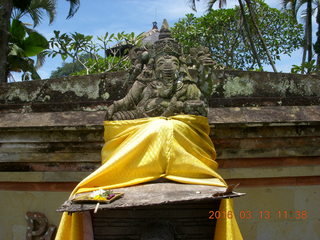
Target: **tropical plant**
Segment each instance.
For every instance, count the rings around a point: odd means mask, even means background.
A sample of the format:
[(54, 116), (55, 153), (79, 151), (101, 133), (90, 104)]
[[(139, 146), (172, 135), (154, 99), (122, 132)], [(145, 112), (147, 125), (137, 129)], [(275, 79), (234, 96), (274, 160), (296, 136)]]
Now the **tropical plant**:
[[(260, 45), (264, 51), (269, 63), (272, 67), (274, 72), (277, 72), (276, 66), (275, 66), (273, 58), (268, 48), (265, 40), (262, 33), (261, 29), (260, 29), (258, 20), (256, 16), (256, 11), (260, 1), (254, 1), (253, 3), (249, 0), (238, 0), (239, 6), (240, 8), (242, 21), (244, 25), (244, 29), (245, 35), (249, 42), (250, 46), (250, 50), (252, 51), (252, 55), (256, 60), (260, 68), (262, 68), (261, 61), (259, 58), (256, 47), (251, 36), (254, 34), (257, 35), (257, 39), (260, 41)], [(207, 7), (208, 11), (212, 8), (215, 3), (219, 2), (219, 8), (222, 8), (226, 4), (227, 0), (207, 0), (208, 5)], [(201, 0), (188, 0), (194, 10), (196, 9), (196, 2)], [(246, 5), (247, 10), (250, 14), (246, 14), (245, 7)], [(251, 25), (248, 24), (250, 18)]]
[[(240, 7), (237, 6), (232, 9), (225, 9), (211, 10), (204, 16), (197, 18), (191, 13), (176, 23), (172, 30), (174, 37), (185, 46), (186, 50), (191, 47), (201, 45), (208, 47), (210, 50), (213, 58), (219, 63), (224, 65), (230, 69), (245, 69), (249, 70), (258, 68), (262, 70), (261, 65), (269, 62), (257, 33), (251, 35), (252, 42), (256, 49), (257, 58), (254, 55), (251, 44), (247, 37)], [(272, 61), (280, 60), (280, 54), (289, 54), (300, 46), (302, 39), (302, 26), (296, 23), (288, 12), (282, 12), (274, 8), (271, 8), (266, 4), (261, 1), (257, 2), (255, 17), (258, 19), (263, 19), (263, 21), (258, 21), (266, 46), (271, 53)], [(249, 12), (245, 6), (245, 16), (248, 20), (247, 24), (251, 29), (253, 22), (248, 18)], [(260, 65), (257, 59), (260, 59)]]
[[(305, 66), (305, 62), (311, 62), (312, 58), (313, 58), (312, 47), (312, 15), (314, 11), (314, 7), (317, 7), (319, 3), (319, 1), (306, 0), (283, 0), (282, 3), (285, 9), (290, 9), (292, 16), (296, 18), (298, 22), (299, 15), (298, 17), (298, 13), (300, 10), (302, 14), (300, 15), (304, 22), (304, 32), (303, 51), (301, 67), (302, 66), (301, 72), (304, 73), (303, 65), (304, 66)], [(314, 1), (314, 6), (313, 5), (312, 7), (313, 3)], [(320, 39), (316, 41), (320, 41)]]
[(54, 37), (50, 39), (50, 50), (47, 51), (47, 55), (53, 57), (60, 56), (64, 60), (71, 59), (73, 63), (78, 63), (83, 67), (83, 71), (78, 72), (78, 74), (89, 74), (110, 71), (117, 71), (123, 69), (128, 69), (130, 65), (128, 58), (127, 53), (131, 47), (139, 45), (142, 39), (142, 34), (137, 36), (133, 33), (127, 34), (123, 32), (115, 34), (109, 34), (108, 31), (105, 35), (97, 37), (97, 39), (93, 41), (93, 36), (89, 35), (85, 35), (77, 32), (68, 34), (68, 33), (60, 34), (60, 31), (54, 31)]
[(9, 52), (7, 60), (8, 61), (7, 70), (9, 72), (23, 72), (23, 80), (33, 79), (39, 79), (40, 77), (37, 72), (37, 68), (34, 64), (34, 61), (30, 57), (36, 56), (44, 50), (48, 48), (48, 42), (45, 37), (35, 31), (27, 31), (27, 30), (22, 22), (16, 19), (14, 19), (11, 24), (9, 31), (10, 32), (9, 45)]
[(43, 16), (46, 12), (49, 18), (49, 23), (51, 23), (54, 21), (56, 14), (56, 1), (54, 0), (32, 0), (28, 8), (24, 9), (18, 8), (13, 8), (12, 14), (11, 18), (21, 20), (21, 18), (25, 16), (29, 16), (32, 20), (33, 22), (33, 27), (35, 27), (43, 20)]
[(314, 59), (309, 62), (306, 62), (300, 65), (292, 65), (291, 72), (292, 73), (300, 73), (304, 71), (306, 69), (309, 74), (314, 73), (318, 74), (319, 72), (319, 70), (315, 60)]
[[(42, 11), (39, 9), (35, 11), (30, 11), (30, 7), (33, 3), (38, 2), (42, 3), (46, 2), (51, 4), (49, 8), (42, 8), (47, 12), (52, 10), (52, 4), (55, 1), (48, 1), (50, 0), (45, 1), (25, 0), (2, 0), (0, 3), (0, 83), (7, 82), (8, 70), (8, 63), (7, 59), (9, 51), (8, 43), (9, 37), (10, 19), (12, 16), (13, 9), (16, 9), (17, 12), (21, 14), (26, 14), (27, 11), (34, 20), (34, 25), (37, 25), (42, 19)], [(71, 17), (75, 14), (78, 9), (80, 5), (80, 0), (67, 0), (70, 4), (69, 12), (67, 18)], [(50, 22), (54, 15), (49, 14)]]
[[(318, 25), (318, 30), (316, 34), (317, 38), (317, 39), (314, 45), (314, 50), (317, 55), (317, 59), (316, 64), (318, 65), (316, 66), (320, 66), (320, 1), (318, 0), (316, 4), (317, 4), (317, 9), (316, 22)], [(318, 67), (319, 69), (320, 67)]]
[(77, 62), (63, 62), (62, 65), (55, 70), (51, 72), (50, 78), (56, 78), (69, 76), (81, 71), (85, 69)]
[[(14, 20), (20, 20), (26, 16), (30, 17), (33, 23), (33, 24), (28, 23), (24, 23), (23, 26), (27, 32), (32, 32), (36, 31), (29, 26), (33, 25), (33, 28), (37, 26), (43, 19), (45, 12), (49, 18), (49, 23), (52, 23), (55, 17), (56, 13), (56, 0), (32, 0), (28, 8), (27, 9), (13, 8), (11, 19)], [(41, 51), (36, 57), (36, 63), (30, 57), (24, 65), (24, 69), (33, 69), (33, 73), (29, 76), (33, 79), (36, 75), (36, 80), (40, 77), (34, 70), (41, 67), (45, 61), (45, 54)], [(26, 80), (29, 75), (25, 72), (22, 76), (22, 80)], [(12, 57), (10, 57), (9, 62), (12, 61)], [(31, 64), (27, 67), (27, 63)]]

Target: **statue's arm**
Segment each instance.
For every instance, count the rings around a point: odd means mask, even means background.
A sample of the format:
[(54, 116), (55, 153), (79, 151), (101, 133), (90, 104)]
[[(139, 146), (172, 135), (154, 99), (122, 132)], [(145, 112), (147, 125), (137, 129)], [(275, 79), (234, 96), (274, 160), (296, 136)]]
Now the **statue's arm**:
[(117, 112), (120, 111), (127, 111), (135, 109), (135, 108), (140, 101), (140, 100), (142, 96), (143, 89), (147, 86), (143, 83), (139, 81), (135, 81), (131, 88), (125, 97), (121, 99), (116, 101), (111, 105), (108, 108), (105, 116), (105, 120), (111, 120), (113, 115)]

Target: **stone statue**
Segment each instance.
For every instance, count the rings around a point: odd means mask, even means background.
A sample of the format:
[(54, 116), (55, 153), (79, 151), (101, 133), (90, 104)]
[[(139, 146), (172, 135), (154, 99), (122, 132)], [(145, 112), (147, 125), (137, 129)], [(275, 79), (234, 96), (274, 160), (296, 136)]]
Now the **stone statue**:
[[(197, 52), (196, 48), (188, 55), (183, 54), (182, 50), (178, 43), (171, 37), (168, 24), (165, 19), (160, 31), (159, 40), (155, 42), (152, 47), (136, 48), (132, 50), (129, 55), (133, 63), (133, 66), (129, 74), (129, 82), (133, 83), (131, 88), (125, 97), (113, 103), (108, 109), (105, 118), (107, 120), (125, 120), (149, 117), (163, 116), (166, 117), (181, 114), (201, 115), (206, 117), (207, 113), (207, 107), (206, 96), (211, 94), (208, 84), (204, 84), (210, 76), (210, 67), (215, 64), (204, 47)], [(193, 68), (199, 69), (197, 77), (191, 77), (189, 70)]]

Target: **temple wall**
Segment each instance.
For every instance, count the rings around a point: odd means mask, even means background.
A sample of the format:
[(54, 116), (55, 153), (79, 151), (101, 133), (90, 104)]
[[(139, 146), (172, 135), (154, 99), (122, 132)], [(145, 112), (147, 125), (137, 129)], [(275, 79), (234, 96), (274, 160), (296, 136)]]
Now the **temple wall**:
[(0, 239), (7, 240), (21, 240), (26, 239), (27, 222), (26, 221), (25, 216), (27, 212), (40, 212), (45, 214), (50, 224), (58, 225), (60, 220), (61, 214), (55, 211), (61, 204), (68, 197), (70, 193), (69, 192), (43, 191), (38, 191), (34, 190), (20, 191), (8, 190), (10, 191), (4, 191), (0, 190), (0, 197), (1, 212), (0, 223)]
[[(105, 110), (108, 104), (124, 96), (128, 87), (126, 83), (127, 72), (117, 72), (83, 76), (78, 76), (36, 81), (32, 81), (4, 84), (0, 85), (0, 111), (40, 112), (55, 111), (92, 111)], [(277, 106), (295, 106), (320, 105), (320, 90), (319, 77), (312, 75), (286, 74), (279, 73), (215, 70), (212, 75), (213, 91), (209, 106), (214, 107)]]
[[(319, 239), (320, 234), (319, 205), (320, 198), (319, 189), (319, 185), (309, 185), (301, 186), (283, 184), (280, 186), (239, 187), (238, 191), (242, 191), (247, 193), (246, 197), (242, 197), (234, 200), (235, 208), (235, 213), (244, 238), (249, 240), (254, 239), (264, 240), (277, 239), (284, 239), (297, 240), (306, 239), (314, 240)], [(298, 214), (303, 214), (305, 210), (305, 217)]]
[[(215, 145), (221, 174), (229, 183), (240, 183), (239, 192), (247, 192), (246, 196), (235, 199), (235, 212), (245, 239), (316, 239), (320, 234), (320, 147), (320, 77), (288, 74), (260, 73), (235, 71), (216, 71), (212, 78), (216, 88), (210, 100), (209, 122), (212, 129), (211, 136)], [(78, 182), (100, 165), (100, 151), (103, 144), (103, 126), (104, 110), (113, 100), (121, 98), (127, 88), (124, 82), (125, 72), (114, 73), (40, 81), (35, 81), (0, 85), (0, 235), (0, 239), (24, 239), (27, 225), (24, 216), (27, 211), (39, 211), (46, 215), (50, 223), (58, 225), (60, 215), (54, 211), (67, 197)], [(303, 219), (293, 219), (292, 215), (284, 216), (285, 212), (307, 211), (307, 217)], [(269, 219), (264, 218), (269, 211), (271, 215)], [(247, 218), (251, 212), (254, 218)]]

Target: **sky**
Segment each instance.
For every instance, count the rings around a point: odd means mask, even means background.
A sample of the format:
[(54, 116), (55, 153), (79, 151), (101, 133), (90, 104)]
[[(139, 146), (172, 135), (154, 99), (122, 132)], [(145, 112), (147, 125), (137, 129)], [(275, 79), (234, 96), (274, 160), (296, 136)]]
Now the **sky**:
[[(45, 16), (41, 24), (36, 27), (36, 30), (48, 39), (53, 38), (53, 30), (58, 30), (62, 33), (69, 32), (77, 32), (89, 35), (98, 36), (102, 35), (106, 32), (112, 33), (123, 32), (134, 32), (137, 34), (148, 31), (152, 28), (152, 22), (157, 21), (160, 28), (163, 19), (166, 18), (171, 26), (180, 19), (184, 17), (186, 13), (192, 13), (198, 16), (205, 14), (206, 5), (204, 0), (197, 2), (197, 12), (194, 12), (190, 7), (187, 0), (95, 0), (80, 0), (81, 4), (77, 13), (71, 19), (66, 19), (69, 9), (69, 2), (65, 0), (57, 0), (57, 14), (54, 22), (50, 25), (47, 17)], [(291, 65), (300, 63), (301, 50), (292, 53), (291, 57), (286, 56), (282, 57), (281, 61), (275, 62), (279, 72), (290, 72)], [(38, 71), (40, 75), (43, 79), (49, 78), (52, 71), (62, 65), (62, 59), (58, 56), (54, 58), (47, 58), (45, 64)], [(277, 0), (265, 0), (271, 7), (280, 8), (281, 1)], [(238, 1), (232, 0), (228, 0), (229, 4), (225, 7), (232, 7)], [(265, 71), (271, 71), (270, 67), (266, 66)], [(16, 82), (19, 78), (15, 73), (14, 77)], [(23, 20), (28, 22), (28, 18)]]

